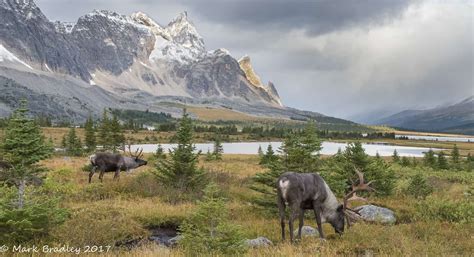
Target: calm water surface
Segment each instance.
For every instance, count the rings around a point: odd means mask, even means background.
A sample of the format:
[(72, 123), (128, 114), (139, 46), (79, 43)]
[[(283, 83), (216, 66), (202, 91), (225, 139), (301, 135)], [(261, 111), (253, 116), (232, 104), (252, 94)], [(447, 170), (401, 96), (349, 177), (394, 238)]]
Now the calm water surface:
[[(428, 151), (429, 148), (416, 147), (400, 146), (380, 144), (362, 144), (362, 145), (368, 155), (375, 156), (378, 151), (380, 156), (391, 156), (396, 148), (399, 155), (401, 156), (422, 157), (424, 152)], [(270, 143), (275, 151), (281, 146), (282, 142), (237, 142), (235, 143), (223, 143), (224, 154), (257, 154), (259, 146), (265, 151)], [(324, 155), (334, 155), (339, 149), (344, 150), (347, 144), (343, 143), (329, 142), (323, 142), (322, 145), (323, 148), (320, 153)], [(134, 151), (138, 148), (143, 148), (143, 152), (148, 153), (154, 153), (157, 149), (157, 144), (140, 144), (138, 145), (131, 145), (132, 151)], [(194, 145), (205, 154), (208, 150), (212, 151), (213, 147), (213, 143), (199, 143)], [(166, 152), (176, 146), (176, 144), (161, 144), (163, 148)]]
[(438, 141), (462, 142), (474, 142), (474, 137), (457, 137), (435, 136), (431, 136), (411, 135), (395, 135), (396, 138), (405, 137), (409, 138), (407, 139), (418, 140)]

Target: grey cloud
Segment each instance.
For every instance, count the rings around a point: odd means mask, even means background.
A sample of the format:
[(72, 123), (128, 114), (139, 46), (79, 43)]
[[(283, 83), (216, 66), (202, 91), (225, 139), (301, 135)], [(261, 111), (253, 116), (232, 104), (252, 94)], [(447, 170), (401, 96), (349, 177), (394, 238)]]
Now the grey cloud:
[(205, 1), (99, 0), (37, 0), (38, 5), (50, 18), (70, 21), (94, 9), (108, 9), (127, 14), (140, 10), (147, 13), (161, 24), (166, 24), (180, 12), (186, 10), (204, 39), (208, 49), (227, 48), (237, 58), (245, 54), (250, 55), (254, 68), (263, 80), (274, 82), (286, 105), (346, 118), (362, 113), (379, 112), (389, 110), (393, 112), (409, 108), (423, 108), (460, 100), (473, 94), (474, 52), (473, 5), (460, 1), (443, 2), (434, 0), (414, 1), (369, 0), (361, 1), (242, 1), (226, 0)]

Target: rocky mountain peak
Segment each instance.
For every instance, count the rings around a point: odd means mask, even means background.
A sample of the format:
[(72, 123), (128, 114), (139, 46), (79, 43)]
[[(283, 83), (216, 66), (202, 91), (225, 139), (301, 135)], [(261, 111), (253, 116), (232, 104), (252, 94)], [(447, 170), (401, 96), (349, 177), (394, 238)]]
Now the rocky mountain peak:
[(171, 36), (168, 33), (165, 29), (146, 14), (142, 12), (138, 12), (134, 13), (130, 16), (133, 21), (144, 26), (148, 27), (155, 36), (159, 36), (162, 37), (167, 40), (172, 40)]
[(183, 46), (183, 47), (199, 49), (197, 50), (201, 51), (205, 51), (205, 47), (203, 39), (192, 22), (188, 18), (187, 12), (182, 12), (174, 19), (169, 23), (165, 29), (173, 39), (173, 41)]
[(247, 55), (246, 55), (241, 58), (238, 61), (241, 68), (244, 72), (247, 78), (252, 84), (253, 85), (257, 87), (265, 88), (265, 87), (261, 81), (260, 77), (256, 74), (252, 66), (250, 57)]
[(271, 97), (278, 105), (282, 106), (282, 104), (278, 94), (274, 85), (272, 82), (269, 82), (268, 85), (264, 85), (261, 80), (259, 76), (257, 75), (252, 66), (250, 56), (246, 55), (244, 56), (238, 60), (240, 68), (244, 72), (245, 76), (250, 83), (250, 84), (259, 89), (263, 90), (268, 93)]
[(43, 19), (47, 19), (46, 18), (41, 11), (37, 6), (33, 0), (0, 0), (0, 7), (1, 7), (8, 10), (13, 10), (18, 14), (23, 15), (26, 19), (27, 20), (37, 18)]

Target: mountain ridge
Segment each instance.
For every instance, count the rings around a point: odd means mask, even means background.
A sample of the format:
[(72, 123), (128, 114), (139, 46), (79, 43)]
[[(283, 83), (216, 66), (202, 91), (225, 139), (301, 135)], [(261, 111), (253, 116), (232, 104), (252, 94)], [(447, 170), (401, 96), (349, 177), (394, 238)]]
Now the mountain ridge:
[[(57, 109), (61, 107), (68, 111), (57, 110), (49, 114), (61, 116), (68, 115), (71, 120), (83, 120), (90, 114), (98, 115), (104, 107), (156, 111), (180, 115), (177, 108), (168, 109), (161, 102), (171, 101), (202, 106), (210, 106), (230, 108), (236, 111), (256, 116), (303, 120), (308, 119), (319, 119), (326, 116), (319, 113), (298, 110), (284, 106), (273, 83), (252, 82), (253, 77), (257, 76), (249, 59), (239, 63), (226, 49), (207, 50), (203, 39), (189, 18), (187, 12), (182, 12), (164, 27), (143, 12), (137, 12), (130, 15), (123, 15), (113, 11), (103, 10), (95, 10), (78, 18), (76, 22), (50, 21), (32, 0), (0, 0), (0, 57), (0, 73), (9, 99), (5, 99), (0, 106), (0, 113), (10, 112), (18, 98), (12, 93), (12, 85), (19, 85), (19, 92), (29, 92), (31, 99), (58, 99), (59, 105), (54, 105)], [(50, 112), (52, 108), (44, 108), (35, 100), (34, 110), (39, 111)], [(333, 119), (338, 122), (343, 120)]]
[(379, 125), (387, 125), (401, 128), (437, 132), (449, 132), (454, 130), (458, 132), (462, 131), (463, 129), (468, 133), (473, 133), (470, 131), (474, 131), (474, 105), (474, 96), (470, 96), (454, 104), (446, 106), (440, 106), (429, 109), (419, 110), (405, 110), (400, 112), (378, 120), (373, 123)]

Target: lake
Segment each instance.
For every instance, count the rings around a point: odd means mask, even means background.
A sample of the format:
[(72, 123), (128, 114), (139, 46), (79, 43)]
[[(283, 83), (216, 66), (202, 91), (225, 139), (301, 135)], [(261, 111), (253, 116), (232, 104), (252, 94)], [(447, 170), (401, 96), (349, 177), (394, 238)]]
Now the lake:
[[(381, 144), (368, 144), (364, 143), (362, 145), (368, 155), (375, 156), (378, 151), (380, 156), (391, 156), (396, 148), (399, 156), (422, 157), (424, 152), (428, 152), (429, 148), (416, 147), (400, 146)], [(237, 142), (235, 143), (223, 143), (224, 154), (257, 154), (259, 146), (265, 151), (270, 143), (275, 151), (281, 146), (282, 142)], [(329, 142), (323, 142), (322, 145), (323, 148), (320, 153), (324, 155), (334, 155), (339, 149), (344, 150), (347, 144), (343, 143)], [(157, 144), (140, 144), (131, 146), (132, 151), (134, 151), (138, 148), (143, 148), (143, 153), (154, 153), (157, 149)], [(202, 151), (202, 153), (206, 153), (208, 150), (212, 151), (213, 147), (213, 143), (199, 143), (195, 145), (197, 149)], [(176, 144), (161, 144), (163, 148), (166, 152), (176, 146)], [(432, 150), (438, 150), (437, 148)]]
[(409, 139), (416, 140), (420, 140), (437, 141), (441, 141), (460, 142), (474, 142), (474, 137), (461, 137), (455, 136), (451, 137), (445, 136), (432, 136), (414, 135), (395, 135), (395, 138), (406, 137)]

